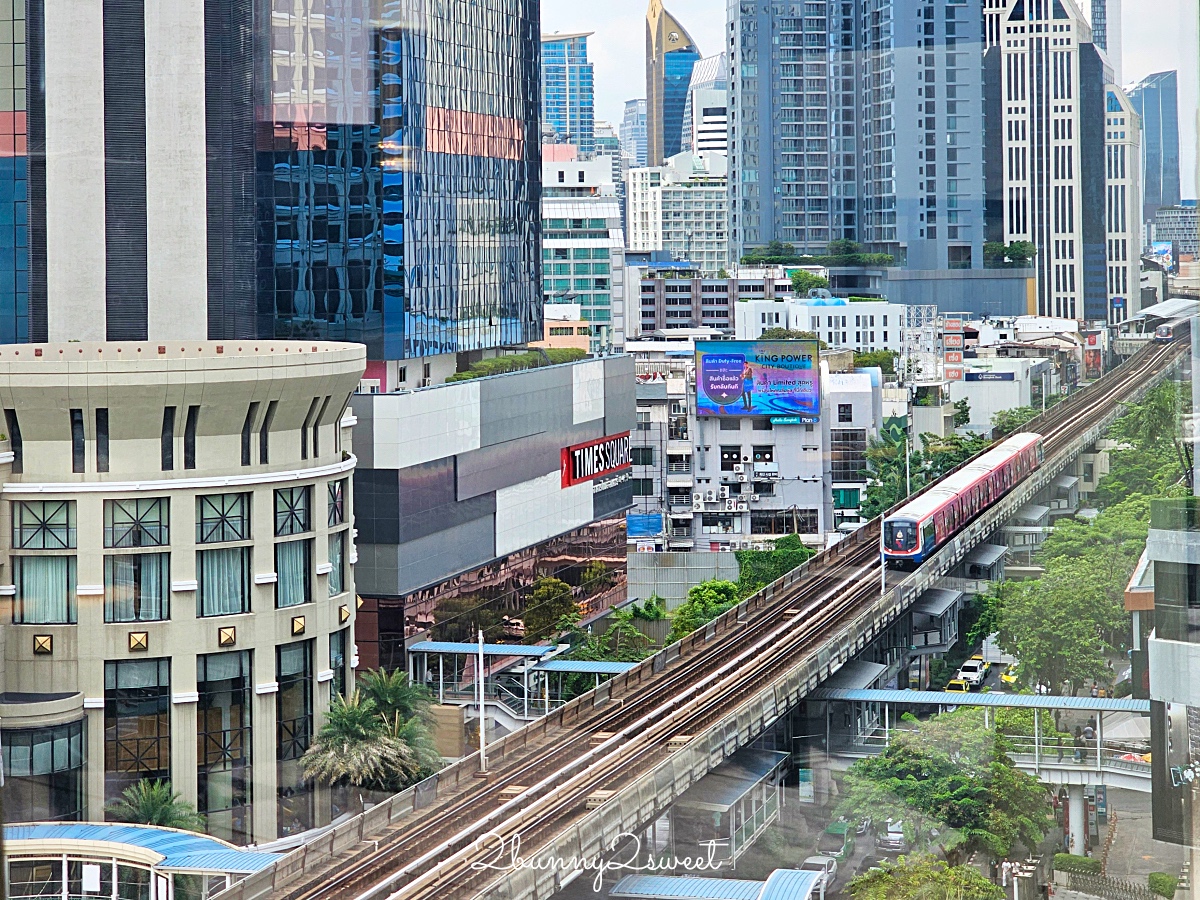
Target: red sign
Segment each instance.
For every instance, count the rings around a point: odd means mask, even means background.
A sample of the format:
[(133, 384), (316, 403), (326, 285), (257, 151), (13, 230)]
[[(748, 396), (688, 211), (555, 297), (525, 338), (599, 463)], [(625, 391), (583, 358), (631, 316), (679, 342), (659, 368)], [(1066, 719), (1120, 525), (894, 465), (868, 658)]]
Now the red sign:
[(943, 328), (944, 332), (963, 332), (963, 321), (959, 318), (945, 318)]
[(963, 381), (964, 369), (960, 366), (946, 366), (944, 370), (945, 374), (945, 378), (949, 381)]
[(962, 364), (963, 360), (963, 353), (960, 351), (946, 351), (944, 355), (944, 363)]
[(561, 449), (561, 483), (564, 488), (612, 474), (631, 467), (630, 433), (628, 431), (615, 435), (607, 436), (584, 443)]
[(962, 334), (944, 334), (944, 345), (946, 349), (957, 349), (961, 350), (964, 346), (964, 339)]

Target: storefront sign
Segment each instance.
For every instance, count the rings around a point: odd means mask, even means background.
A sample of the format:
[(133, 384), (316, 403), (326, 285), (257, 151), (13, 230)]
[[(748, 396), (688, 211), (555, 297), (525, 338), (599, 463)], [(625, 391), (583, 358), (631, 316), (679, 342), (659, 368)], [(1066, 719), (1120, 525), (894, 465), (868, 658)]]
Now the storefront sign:
[(630, 444), (630, 432), (619, 433), (561, 449), (561, 483), (563, 488), (611, 475), (631, 467)]
[(962, 334), (944, 334), (944, 347), (947, 349), (962, 349), (964, 345), (964, 339)]
[(965, 380), (978, 382), (989, 381), (1015, 381), (1015, 373), (1011, 372), (967, 372), (965, 376)]

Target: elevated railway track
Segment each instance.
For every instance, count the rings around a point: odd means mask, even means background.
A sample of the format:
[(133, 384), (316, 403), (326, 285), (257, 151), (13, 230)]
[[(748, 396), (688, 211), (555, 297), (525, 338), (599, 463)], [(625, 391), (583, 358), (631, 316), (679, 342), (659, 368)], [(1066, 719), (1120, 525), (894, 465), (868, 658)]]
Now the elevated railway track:
[[(486, 864), (507, 867), (517, 839), (519, 856), (592, 858), (614, 835), (657, 816), (662, 804), (756, 735), (886, 627), (933, 577), (919, 572), (881, 593), (878, 519), (686, 638), (543, 719), (503, 739), (490, 749), (488, 774), (479, 773), (477, 754), (288, 855), (272, 868), (248, 878), (218, 895), (223, 900), (254, 900), (267, 897), (295, 900), (398, 900), (402, 898), (547, 897), (570, 873), (519, 868), (501, 873)], [(1049, 410), (1027, 426), (1045, 437), (1046, 468), (1064, 465), (1120, 408), (1169, 372), (1185, 351), (1181, 344), (1151, 345), (1101, 380)], [(940, 551), (942, 572), (966, 551), (953, 542)], [(976, 530), (995, 528), (994, 522), (980, 522)], [(938, 557), (922, 569), (938, 568)]]

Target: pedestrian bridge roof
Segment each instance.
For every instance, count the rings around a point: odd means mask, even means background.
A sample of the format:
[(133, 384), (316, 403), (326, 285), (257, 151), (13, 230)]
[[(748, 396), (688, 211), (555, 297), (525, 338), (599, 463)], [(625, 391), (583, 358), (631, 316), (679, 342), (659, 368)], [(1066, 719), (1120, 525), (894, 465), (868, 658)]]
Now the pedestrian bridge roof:
[[(408, 653), (425, 653), (455, 655), (477, 655), (479, 651), (479, 643), (431, 641), (421, 641), (408, 648)], [(552, 652), (557, 647), (510, 644), (494, 644), (484, 643), (483, 648), (484, 656), (515, 656), (540, 657)]]
[(1131, 698), (1099, 698), (1050, 695), (1016, 694), (997, 691), (970, 693), (901, 690), (826, 688), (818, 688), (809, 695), (812, 700), (837, 700), (885, 703), (903, 705), (979, 706), (1049, 709), (1068, 709), (1104, 712), (1150, 712), (1150, 701)]

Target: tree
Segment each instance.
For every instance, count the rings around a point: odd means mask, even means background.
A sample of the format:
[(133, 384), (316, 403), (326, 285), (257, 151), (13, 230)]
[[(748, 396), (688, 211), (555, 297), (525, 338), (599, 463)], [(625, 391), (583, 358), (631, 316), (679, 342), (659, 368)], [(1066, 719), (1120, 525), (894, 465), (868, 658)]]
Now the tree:
[(760, 340), (817, 340), (820, 349), (827, 349), (827, 344), (822, 340), (820, 340), (815, 332), (794, 330), (778, 327), (765, 329), (760, 336)]
[[(868, 518), (875, 518), (908, 496), (905, 462), (905, 441), (885, 438), (881, 439), (871, 438), (866, 453), (868, 472), (866, 495), (862, 508), (862, 514)], [(923, 486), (920, 453), (916, 452), (910, 455), (909, 470), (912, 476), (912, 490), (917, 491)]]
[(570, 585), (560, 579), (547, 575), (535, 581), (531, 592), (526, 600), (523, 616), (526, 641), (535, 641), (562, 630), (561, 623), (565, 620), (578, 621), (581, 611), (574, 598)]
[(904, 857), (895, 861), (884, 860), (882, 864), (851, 880), (848, 885), (848, 891), (855, 900), (1005, 900), (1004, 890), (984, 877), (978, 869), (969, 865), (950, 866), (930, 855)]
[(794, 294), (800, 297), (808, 296), (809, 291), (815, 289), (828, 288), (829, 284), (827, 279), (802, 269), (797, 269), (791, 273), (791, 283)]
[(955, 427), (961, 427), (970, 423), (970, 407), (967, 399), (964, 398), (954, 402), (955, 409), (953, 422)]
[(1156, 451), (1164, 455), (1173, 455), (1178, 474), (1188, 489), (1192, 488), (1193, 460), (1191, 444), (1184, 430), (1184, 422), (1191, 414), (1190, 386), (1164, 382), (1150, 390), (1140, 402), (1124, 405), (1127, 410), (1115, 426), (1116, 433), (1143, 450)]
[(992, 416), (992, 422), (994, 429), (994, 437), (998, 439), (1020, 431), (1035, 417), (1039, 414), (1038, 410), (1028, 406), (999, 411)]
[(1001, 241), (988, 241), (984, 243), (983, 252), (985, 261), (1000, 262), (1004, 262), (1006, 251), (1006, 245)]
[(664, 643), (668, 645), (682, 639), (740, 602), (738, 586), (732, 582), (720, 580), (710, 580), (696, 585), (689, 590), (686, 600), (671, 615), (672, 627)]
[(334, 700), (319, 731), (301, 760), (305, 776), (328, 785), (346, 784), (376, 790), (399, 790), (419, 779), (421, 768), (417, 755), (409, 745), (392, 731), (373, 700), (356, 690), (349, 698), (339, 697)]
[(1027, 264), (1037, 255), (1038, 251), (1036, 245), (1031, 242), (1025, 241), (1013, 241), (1006, 247), (1005, 252), (1006, 257), (1012, 262), (1016, 264)]
[(827, 247), (827, 252), (829, 256), (844, 256), (857, 254), (861, 252), (861, 245), (852, 240), (843, 238), (830, 241)]
[(980, 850), (996, 856), (1009, 855), (1019, 846), (1035, 849), (1049, 829), (1049, 795), (1039, 781), (1016, 768), (1008, 755), (1008, 738), (983, 724), (982, 711), (968, 707), (918, 724), (914, 731), (896, 733), (884, 754), (856, 762), (846, 774), (839, 813), (854, 818), (868, 815), (877, 818), (903, 819), (917, 842), (934, 841), (951, 866)]
[(727, 270), (722, 266), (718, 271), (717, 278), (722, 279), (728, 279), (729, 277)]
[(773, 550), (741, 550), (735, 552), (739, 567), (738, 591), (741, 597), (745, 598), (791, 571), (815, 554), (816, 552), (805, 546), (797, 535), (785, 535), (775, 541)]
[(430, 720), (433, 695), (426, 687), (413, 682), (405, 672), (398, 670), (390, 672), (383, 669), (365, 671), (357, 675), (357, 686), (365, 698), (373, 703), (379, 715), (390, 720), (398, 715), (405, 720), (415, 718), (426, 722)]
[(895, 375), (895, 363), (898, 355), (895, 351), (885, 350), (877, 350), (858, 353), (854, 354), (854, 367), (859, 368), (864, 368), (879, 367), (885, 375)]
[(122, 791), (121, 799), (106, 807), (107, 816), (114, 821), (137, 824), (152, 825), (190, 831), (203, 832), (206, 822), (205, 817), (197, 811), (193, 805), (183, 800), (180, 794), (173, 792), (170, 781), (143, 779)]

